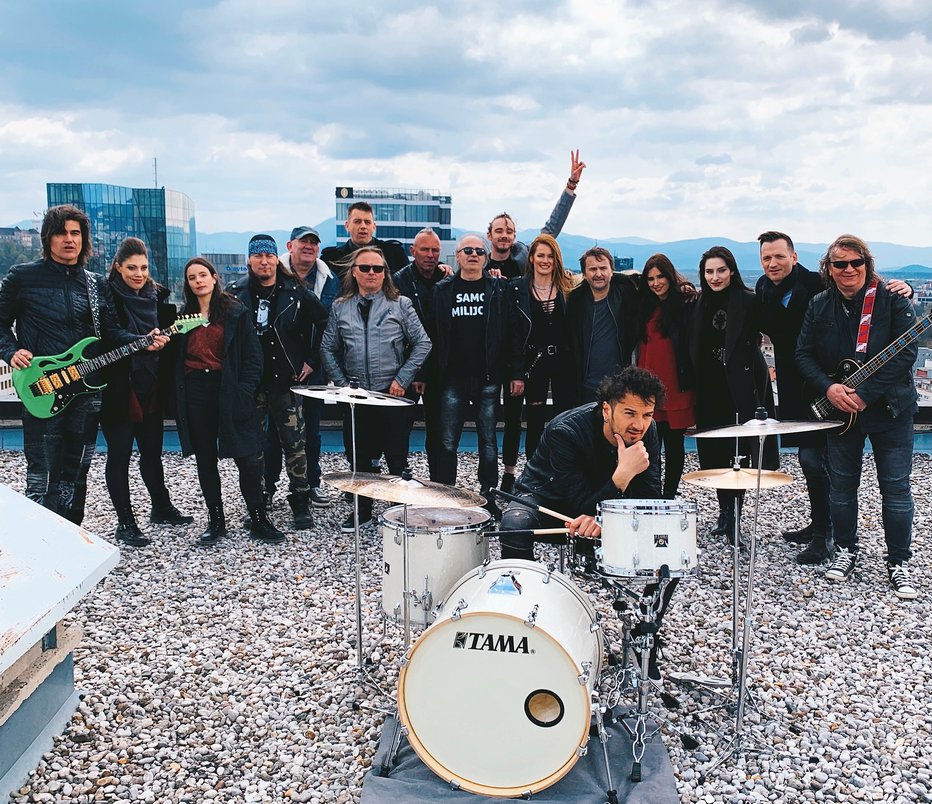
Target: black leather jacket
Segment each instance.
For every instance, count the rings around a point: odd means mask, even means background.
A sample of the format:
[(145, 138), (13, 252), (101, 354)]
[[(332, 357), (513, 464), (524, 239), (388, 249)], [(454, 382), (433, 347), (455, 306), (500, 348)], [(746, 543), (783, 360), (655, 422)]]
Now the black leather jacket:
[[(341, 245), (328, 247), (322, 250), (320, 257), (341, 280), (345, 271), (345, 264), (356, 250), (361, 247), (354, 245), (350, 239)], [(389, 266), (389, 270), (393, 273), (402, 269), (408, 262), (408, 257), (402, 244), (396, 240), (380, 240), (374, 237), (366, 246), (378, 247), (382, 252)]]
[[(485, 270), (485, 319), (486, 323), (485, 338), (486, 373), (486, 384), (497, 384), (509, 380), (509, 365), (508, 316), (506, 290), (506, 280), (493, 277)], [(453, 299), (454, 278), (459, 275), (458, 270), (454, 275), (447, 277), (435, 286), (433, 300), (433, 320), (428, 332), (433, 343), (431, 367), (436, 369), (436, 375), (442, 383), (445, 379), (448, 367)]]
[[(320, 344), (328, 319), (327, 310), (312, 292), (302, 283), (279, 270), (277, 274), (277, 289), (272, 299), (270, 321), (275, 334), (266, 342), (268, 353), (264, 354), (266, 372), (265, 381), (272, 377), (271, 386), (280, 390), (295, 383), (305, 362), (315, 370), (306, 381), (314, 385), (316, 375), (320, 369)], [(229, 285), (227, 291), (243, 304), (251, 321), (255, 321), (254, 303), (248, 275)]]
[[(0, 358), (9, 363), (16, 351), (22, 347), (37, 356), (56, 355), (65, 351), (81, 339), (95, 335), (88, 296), (85, 269), (80, 266), (65, 266), (49, 260), (39, 260), (14, 266), (0, 286)], [(107, 346), (120, 346), (134, 341), (141, 337), (124, 329), (118, 321), (109, 285), (104, 277), (95, 275), (98, 291), (101, 335)]]
[[(844, 358), (854, 358), (864, 288), (856, 295), (854, 309), (850, 316), (846, 314), (839, 292), (833, 287), (814, 297), (807, 308), (797, 346), (796, 357), (802, 377), (816, 395), (822, 396), (835, 381), (831, 376)], [(861, 431), (866, 433), (886, 430), (900, 414), (913, 415), (917, 408), (917, 394), (912, 374), (918, 348), (915, 342), (903, 349), (874, 374), (857, 387), (858, 394), (868, 407), (857, 416)], [(872, 358), (917, 322), (910, 300), (890, 292), (882, 282), (877, 288), (866, 355), (857, 356), (862, 363)], [(847, 418), (840, 410), (838, 419)]]
[(532, 494), (545, 501), (544, 505), (569, 516), (595, 515), (599, 501), (618, 498), (653, 499), (662, 497), (660, 473), (660, 450), (656, 424), (652, 422), (643, 439), (650, 461), (648, 469), (632, 479), (624, 493), (618, 490), (610, 479), (617, 465), (617, 447), (608, 443), (604, 436), (601, 403), (592, 403), (557, 414), (545, 430), (535, 453), (528, 461), (515, 486), (516, 494)]

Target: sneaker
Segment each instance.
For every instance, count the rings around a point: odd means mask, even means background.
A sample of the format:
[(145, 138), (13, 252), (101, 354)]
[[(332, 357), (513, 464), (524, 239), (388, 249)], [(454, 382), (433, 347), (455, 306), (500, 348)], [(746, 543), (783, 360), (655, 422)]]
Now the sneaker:
[(331, 506), (332, 502), (330, 497), (324, 492), (322, 488), (318, 486), (310, 489), (310, 501), (313, 507), (325, 508)]
[(889, 580), (895, 594), (902, 599), (912, 600), (918, 598), (918, 591), (909, 574), (909, 570), (906, 562), (902, 562), (895, 564), (888, 564), (887, 567)]
[(837, 582), (846, 580), (851, 577), (855, 569), (856, 564), (857, 552), (843, 547), (838, 547), (831, 564), (825, 574), (826, 579)]
[[(343, 521), (341, 525), (341, 532), (346, 533), (355, 533), (355, 523), (354, 514), (351, 512)], [(371, 523), (372, 521), (372, 516), (371, 511), (360, 510), (360, 520), (359, 527), (361, 528)]]

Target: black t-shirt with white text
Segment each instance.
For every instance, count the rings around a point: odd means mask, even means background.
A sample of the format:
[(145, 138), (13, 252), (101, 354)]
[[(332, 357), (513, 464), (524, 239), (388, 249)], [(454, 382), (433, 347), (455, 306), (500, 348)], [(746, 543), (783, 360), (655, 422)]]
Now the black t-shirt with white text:
[(486, 320), (485, 315), (485, 277), (470, 281), (462, 279), (458, 274), (453, 280), (453, 295), (451, 313), (449, 368), (451, 374), (460, 377), (484, 377), (486, 372), (485, 345)]

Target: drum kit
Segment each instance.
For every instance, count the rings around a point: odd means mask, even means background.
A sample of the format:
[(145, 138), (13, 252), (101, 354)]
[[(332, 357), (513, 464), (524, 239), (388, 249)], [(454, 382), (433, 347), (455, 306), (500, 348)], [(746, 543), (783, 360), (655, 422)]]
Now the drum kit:
[[(351, 472), (324, 474), (323, 481), (354, 496), (356, 568), (357, 673), (361, 682), (383, 692), (365, 670), (362, 655), (361, 574), (358, 495), (395, 503), (379, 517), (383, 554), (382, 621), (403, 626), (406, 652), (399, 672), (396, 702), (404, 736), (425, 765), (452, 787), (487, 796), (528, 797), (561, 780), (587, 751), (590, 734), (597, 734), (602, 745), (609, 801), (617, 801), (608, 754), (606, 723), (624, 692), (636, 692), (637, 705), (618, 718), (632, 739), (631, 782), (639, 781), (646, 742), (660, 730), (660, 720), (649, 711), (649, 661), (665, 593), (673, 580), (697, 577), (697, 506), (694, 502), (659, 500), (607, 500), (599, 505), (602, 532), (593, 555), (596, 576), (612, 593), (623, 631), (621, 658), (612, 650), (592, 603), (570, 576), (550, 565), (518, 559), (489, 560), (490, 519), (479, 494), (414, 478), (407, 471), (400, 477)], [(683, 476), (686, 481), (708, 489), (756, 490), (742, 637), (738, 629), (739, 562), (738, 525), (734, 535), (734, 587), (732, 613), (732, 681), (682, 676), (680, 680), (712, 689), (726, 687), (724, 708), (735, 717), (734, 737), (703, 775), (746, 750), (743, 720), (748, 692), (747, 669), (752, 617), (759, 491), (793, 481), (791, 476), (759, 469), (743, 470), (737, 457), (734, 469), (700, 471)], [(839, 426), (828, 422), (779, 422), (763, 416), (748, 423), (696, 433), (696, 437), (759, 436), (761, 457), (766, 436)], [(359, 388), (295, 387), (295, 393), (349, 404), (353, 417), (355, 404), (408, 404), (407, 400)], [(569, 550), (576, 567), (575, 540), (562, 528), (551, 528), (549, 541)], [(489, 734), (491, 710), (496, 734), (509, 736), (506, 742)], [(638, 582), (651, 584), (638, 593), (626, 587)], [(574, 518), (540, 509), (561, 520)], [(411, 627), (421, 631), (412, 644)], [(629, 652), (640, 664), (629, 667)], [(648, 732), (651, 717), (659, 724)]]

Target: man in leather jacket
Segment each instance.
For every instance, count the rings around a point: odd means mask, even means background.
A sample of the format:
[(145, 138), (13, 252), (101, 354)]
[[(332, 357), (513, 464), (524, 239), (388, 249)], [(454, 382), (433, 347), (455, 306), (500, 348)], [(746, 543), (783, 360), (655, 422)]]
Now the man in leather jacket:
[(403, 245), (395, 240), (380, 240), (375, 237), (377, 227), (372, 206), (364, 201), (357, 201), (350, 206), (344, 226), (348, 234), (348, 239), (342, 245), (326, 247), (321, 253), (321, 257), (342, 281), (351, 257), (356, 250), (365, 246), (372, 246), (380, 249), (387, 261), (391, 272), (396, 272), (405, 266), (408, 261)]
[[(263, 373), (257, 392), (257, 409), (261, 422), (269, 416), (276, 429), (284, 452), (290, 492), (288, 496), (296, 529), (306, 529), (314, 526), (309, 506), (309, 487), (305, 446), (305, 427), (302, 402), (291, 390), (292, 385), (303, 382), (320, 370), (320, 343), (327, 320), (327, 311), (313, 293), (298, 280), (285, 274), (278, 257), (277, 245), (271, 235), (259, 234), (250, 239), (248, 250), (249, 275), (233, 283), (227, 290), (250, 311), (263, 349)], [(272, 527), (271, 522), (262, 521), (261, 526)]]
[[(93, 250), (88, 216), (74, 206), (56, 206), (46, 212), (41, 231), (44, 259), (14, 266), (0, 287), (0, 357), (15, 369), (27, 368), (35, 356), (54, 356), (69, 350), (78, 340), (95, 335), (95, 324), (91, 309), (91, 298), (96, 298), (100, 335), (108, 348), (137, 341), (139, 337), (120, 326), (106, 280), (83, 269)], [(95, 450), (100, 409), (100, 393), (77, 396), (59, 414), (47, 419), (37, 418), (23, 408), (24, 453), (27, 465), (26, 496), (78, 525), (82, 522), (85, 508), (87, 474)], [(166, 336), (158, 336), (149, 350), (158, 351), (169, 341)], [(95, 282), (96, 288), (88, 286), (88, 280)]]

